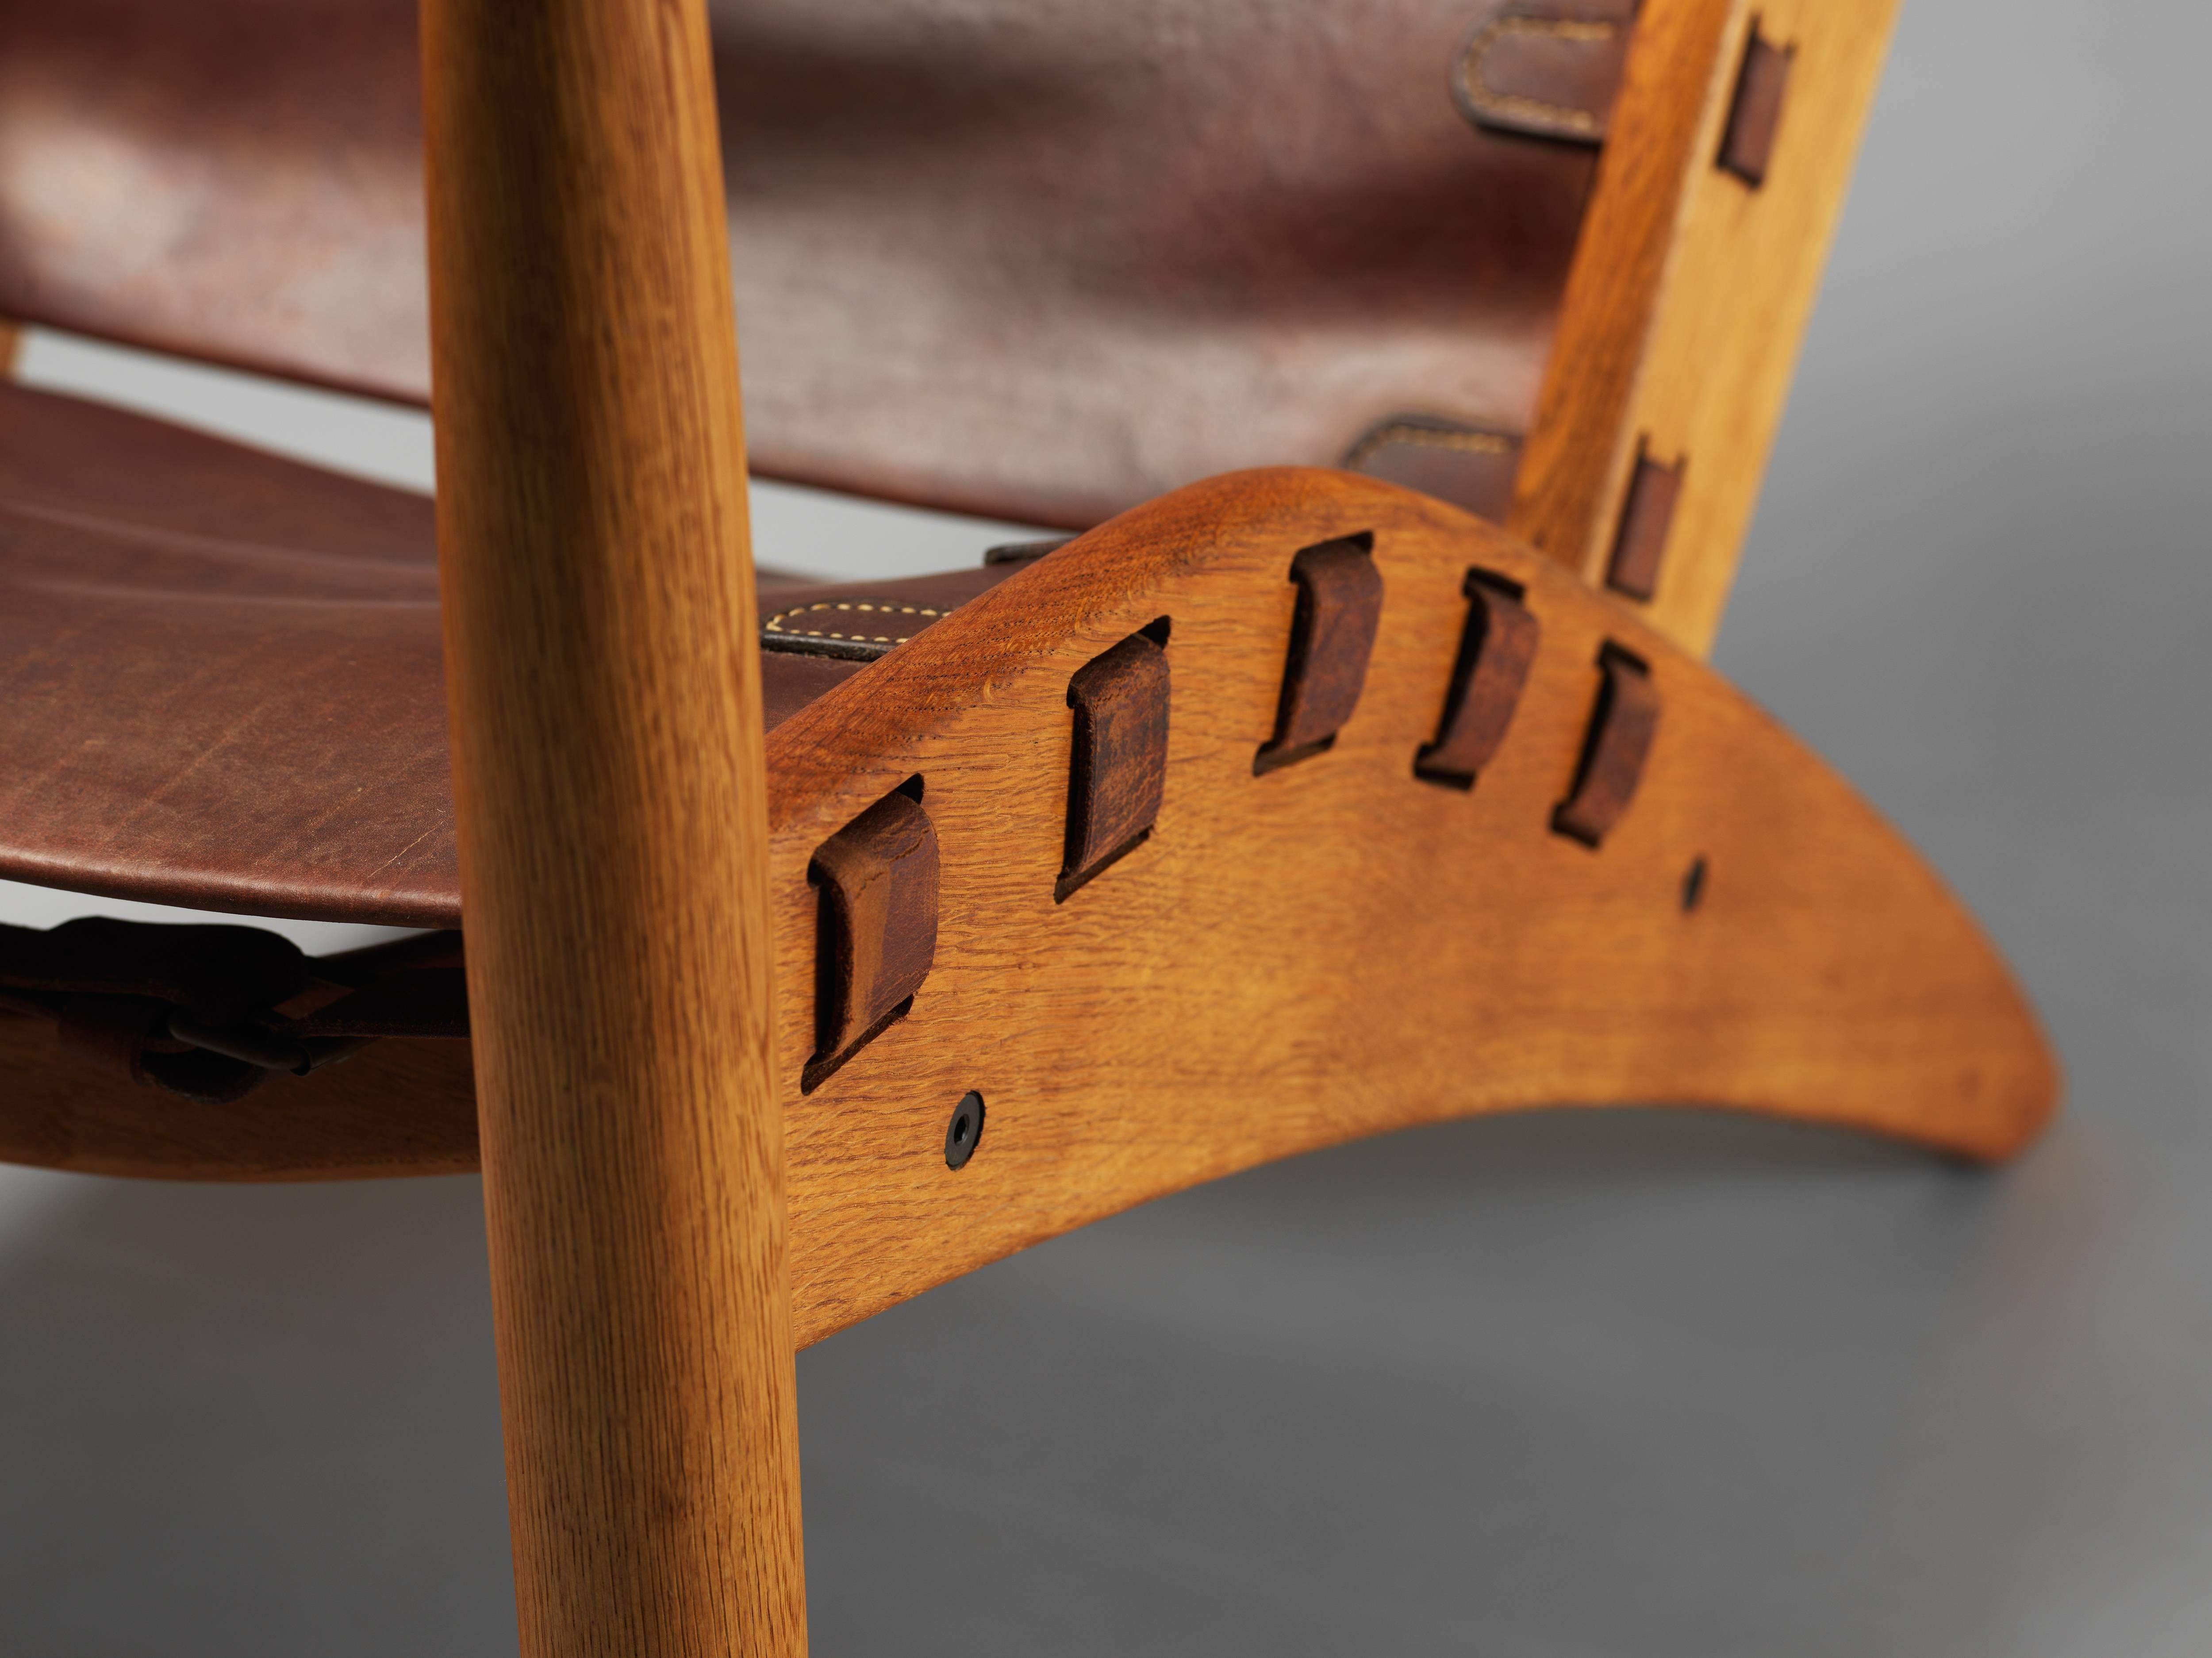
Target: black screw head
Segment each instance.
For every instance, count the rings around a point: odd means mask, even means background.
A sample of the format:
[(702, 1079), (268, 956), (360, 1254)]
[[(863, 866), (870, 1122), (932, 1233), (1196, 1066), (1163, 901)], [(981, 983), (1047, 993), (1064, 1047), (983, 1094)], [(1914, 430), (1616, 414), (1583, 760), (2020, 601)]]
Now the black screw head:
[(1708, 876), (1707, 859), (1703, 856), (1698, 856), (1691, 864), (1683, 879), (1680, 896), (1681, 911), (1686, 914), (1695, 912), (1702, 902)]
[(947, 1128), (945, 1145), (945, 1158), (948, 1168), (957, 1170), (963, 1167), (973, 1156), (980, 1142), (985, 1121), (985, 1102), (981, 1094), (972, 1090), (963, 1096), (953, 1112)]

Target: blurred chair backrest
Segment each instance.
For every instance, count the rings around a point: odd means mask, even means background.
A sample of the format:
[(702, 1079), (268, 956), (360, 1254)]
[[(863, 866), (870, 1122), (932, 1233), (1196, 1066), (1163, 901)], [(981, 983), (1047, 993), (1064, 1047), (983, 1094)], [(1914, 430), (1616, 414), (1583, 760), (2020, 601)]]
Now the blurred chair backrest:
[[(1193, 478), (1248, 465), (1358, 461), (1504, 516), (1514, 443), (1533, 418), (1634, 0), (715, 0), (715, 46), (752, 460), (765, 473), (1049, 524), (1085, 525)], [(409, 402), (428, 398), (416, 0), (8, 0), (0, 6), (0, 314)]]

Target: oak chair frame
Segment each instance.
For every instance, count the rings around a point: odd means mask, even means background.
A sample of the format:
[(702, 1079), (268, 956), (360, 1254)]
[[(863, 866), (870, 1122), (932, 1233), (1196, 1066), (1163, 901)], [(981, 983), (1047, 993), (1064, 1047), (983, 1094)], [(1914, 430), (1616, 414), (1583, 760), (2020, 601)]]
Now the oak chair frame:
[[(523, 1648), (529, 1656), (805, 1649), (793, 1351), (928, 1285), (1146, 1198), (1316, 1145), (1469, 1112), (1574, 1101), (1683, 1100), (1857, 1125), (1979, 1158), (2006, 1156), (2045, 1120), (2057, 1084), (2033, 1015), (1964, 912), (1851, 792), (1705, 668), (1879, 68), (1896, 0), (1644, 0), (1504, 528), (1384, 483), (1288, 468), (1209, 480), (1126, 513), (941, 622), (764, 738), (734, 318), (704, 0), (422, 0), (441, 547), (471, 1041), (386, 1041), (337, 1072), (272, 1082), (218, 1120), (163, 1116), (0, 1031), (41, 1101), (34, 1121), (0, 1112), (0, 1153), (19, 1161), (185, 1178), (291, 1179), (483, 1169)], [(850, 1067), (812, 1072), (817, 856), (839, 831), (908, 786), (922, 786), (943, 893), (927, 993)], [(1063, 855), (1077, 677), (1135, 640), (1175, 713), (1143, 841)], [(1360, 671), (1320, 764), (1265, 762), (1287, 716), (1283, 640), (1297, 638), (1298, 556), (1338, 546), (1373, 584)], [(1744, 64), (1786, 51), (1790, 102), (1764, 179), (1717, 167)], [(1624, 581), (1619, 550), (1650, 478), (1667, 501), (1650, 568)], [(963, 1110), (991, 1142), (972, 1167), (939, 1142)], [(1413, 852), (1395, 866), (1362, 833), (1382, 809)], [(1607, 743), (1632, 749), (1616, 799), (1591, 793)], [(1500, 699), (1472, 737), (1453, 725), (1492, 689)]]

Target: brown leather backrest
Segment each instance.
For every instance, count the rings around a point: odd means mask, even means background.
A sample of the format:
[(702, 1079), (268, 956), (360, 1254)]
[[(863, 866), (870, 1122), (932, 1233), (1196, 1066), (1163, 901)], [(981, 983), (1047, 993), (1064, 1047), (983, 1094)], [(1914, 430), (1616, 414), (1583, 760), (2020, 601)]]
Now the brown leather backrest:
[[(766, 473), (1034, 521), (1082, 525), (1194, 477), (1247, 465), (1504, 454), (1485, 434), (1528, 422), (1595, 161), (1607, 52), (1589, 44), (1632, 12), (1632, 0), (1558, 5), (1486, 0), (718, 0), (714, 10), (752, 457)], [(0, 313), (407, 401), (428, 398), (413, 0), (0, 0)]]

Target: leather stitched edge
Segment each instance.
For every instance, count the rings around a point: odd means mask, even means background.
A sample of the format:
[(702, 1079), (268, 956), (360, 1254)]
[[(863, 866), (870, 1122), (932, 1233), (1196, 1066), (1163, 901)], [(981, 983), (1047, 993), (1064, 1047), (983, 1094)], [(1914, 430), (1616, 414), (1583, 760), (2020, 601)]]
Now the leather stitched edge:
[(1510, 452), (1516, 446), (1511, 439), (1502, 434), (1468, 428), (1453, 428), (1408, 421), (1387, 422), (1365, 434), (1346, 455), (1341, 465), (1346, 471), (1358, 471), (1380, 449), (1395, 443), (1470, 452), (1499, 454)]
[(1480, 71), (1492, 46), (1509, 34), (1531, 34), (1569, 40), (1597, 42), (1612, 39), (1620, 26), (1611, 21), (1509, 15), (1480, 25), (1462, 52), (1452, 80), (1455, 99), (1471, 119), (1512, 126), (1527, 124), (1542, 126), (1559, 135), (1595, 140), (1603, 137), (1600, 118), (1584, 107), (1549, 103), (1490, 88)]
[[(936, 608), (862, 600), (825, 600), (789, 608), (767, 616), (760, 624), (764, 634), (793, 638), (829, 639), (859, 643), (890, 646), (904, 643), (923, 627), (947, 612)], [(787, 625), (794, 619), (819, 612), (864, 612), (924, 617), (920, 626), (896, 636), (872, 632), (841, 631), (825, 628), (802, 628)]]

